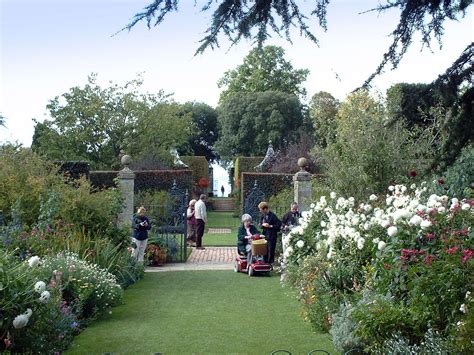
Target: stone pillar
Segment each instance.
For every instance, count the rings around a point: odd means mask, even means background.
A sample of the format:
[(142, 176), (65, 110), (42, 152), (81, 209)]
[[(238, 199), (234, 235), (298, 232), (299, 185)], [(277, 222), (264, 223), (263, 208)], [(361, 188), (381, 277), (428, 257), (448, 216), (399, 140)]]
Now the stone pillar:
[(300, 212), (307, 211), (310, 209), (310, 205), (312, 202), (312, 185), (311, 174), (306, 171), (306, 169), (308, 162), (306, 158), (298, 158), (298, 165), (301, 169), (293, 176), (294, 186), (294, 200), (298, 203)]
[(121, 162), (124, 168), (118, 172), (119, 186), (120, 191), (124, 200), (123, 203), (122, 211), (118, 214), (117, 225), (121, 227), (131, 226), (132, 218), (134, 211), (134, 183), (135, 175), (129, 167), (131, 160), (131, 156), (125, 155), (121, 158)]

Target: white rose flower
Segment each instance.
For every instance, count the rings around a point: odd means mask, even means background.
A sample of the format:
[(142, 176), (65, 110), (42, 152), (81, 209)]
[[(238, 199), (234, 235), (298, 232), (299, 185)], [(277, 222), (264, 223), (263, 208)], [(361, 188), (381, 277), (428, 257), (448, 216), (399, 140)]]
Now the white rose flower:
[(438, 213), (445, 213), (446, 211), (445, 207), (442, 206), (438, 208)]
[(398, 230), (396, 226), (390, 226), (387, 230), (387, 232), (390, 237), (395, 236), (398, 232)]
[(461, 209), (465, 211), (466, 211), (470, 209), (470, 205), (468, 203), (464, 203), (461, 205)]
[(41, 281), (37, 281), (34, 287), (34, 288), (36, 292), (41, 293), (45, 290), (46, 285), (45, 282)]
[(327, 226), (325, 225), (327, 225), (325, 221), (321, 221), (320, 225), (322, 226), (320, 227), (324, 227), (323, 228)]
[(32, 314), (32, 311), (29, 307), (26, 312), (23, 314), (16, 316), (13, 321), (13, 325), (15, 329), (19, 329), (25, 327), (28, 323), (29, 319)]
[(13, 323), (14, 328), (19, 329), (25, 327), (27, 324), (29, 319), (26, 314), (21, 314), (23, 315), (19, 315), (14, 318)]
[(369, 200), (372, 201), (376, 201), (377, 200), (377, 196), (375, 194), (371, 194), (373, 195), (370, 195)]
[(465, 304), (462, 304), (460, 307), (460, 311), (463, 313), (467, 313), (467, 308)]
[(412, 190), (416, 189), (416, 184), (413, 183), (410, 187)]
[(330, 194), (330, 198), (333, 199), (335, 199), (337, 195), (335, 192), (331, 192)]
[(304, 245), (305, 244), (303, 240), (298, 240), (298, 243), (297, 241), (296, 245), (298, 248), (302, 248)]
[(391, 184), (388, 188), (389, 191), (394, 191), (395, 189), (396, 188), (392, 185)]
[(451, 201), (452, 204), (458, 204), (459, 202), (458, 198), (452, 198)]
[(409, 220), (409, 224), (412, 225), (420, 225), (423, 220), (419, 215), (415, 215)]
[(30, 267), (34, 267), (38, 265), (40, 261), (40, 260), (39, 256), (35, 256), (31, 257), (28, 261), (28, 263)]
[(50, 297), (51, 296), (49, 291), (43, 291), (41, 294), (40, 298), (39, 296), (39, 301), (43, 303), (47, 303), (49, 301)]
[(378, 244), (380, 240), (379, 238), (375, 238), (371, 241), (375, 244)]
[(394, 200), (394, 197), (392, 196), (388, 196), (390, 197), (386, 198), (386, 205), (389, 206), (391, 205)]
[(407, 189), (406, 186), (402, 185), (400, 189), (402, 193), (405, 193)]
[(378, 244), (378, 250), (383, 251), (385, 249), (386, 245), (387, 244), (383, 241), (379, 241)]
[(382, 220), (380, 223), (380, 225), (384, 228), (385, 228), (389, 227), (390, 223), (390, 221), (388, 220)]
[(420, 226), (422, 229), (426, 229), (430, 227), (432, 225), (431, 221), (427, 220), (423, 220), (420, 224)]
[(357, 248), (360, 250), (362, 250), (364, 246), (365, 242), (366, 241), (362, 238), (361, 238), (357, 240)]

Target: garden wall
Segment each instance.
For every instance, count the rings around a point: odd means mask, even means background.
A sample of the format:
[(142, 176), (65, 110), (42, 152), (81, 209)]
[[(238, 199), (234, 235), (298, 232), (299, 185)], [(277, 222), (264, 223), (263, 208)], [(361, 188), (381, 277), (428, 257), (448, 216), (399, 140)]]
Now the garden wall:
[[(168, 170), (146, 171), (135, 171), (135, 192), (147, 190), (170, 190), (175, 180), (179, 189), (187, 189), (189, 193), (192, 191), (193, 171), (188, 169), (183, 170)], [(90, 180), (92, 185), (100, 189), (108, 188), (115, 186), (114, 179), (117, 177), (118, 171), (90, 171)]]

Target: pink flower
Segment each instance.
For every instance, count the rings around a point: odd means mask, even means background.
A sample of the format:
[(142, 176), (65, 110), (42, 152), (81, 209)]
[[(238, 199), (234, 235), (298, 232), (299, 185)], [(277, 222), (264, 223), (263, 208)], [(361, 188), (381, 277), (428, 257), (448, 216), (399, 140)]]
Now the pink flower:
[(435, 258), (435, 256), (431, 254), (429, 254), (425, 256), (423, 261), (426, 265), (431, 266), (432, 263)]
[(459, 249), (459, 247), (458, 246), (454, 246), (454, 247), (446, 249), (446, 253), (452, 255), (454, 255)]
[(426, 236), (426, 237), (429, 241), (433, 241), (431, 240), (435, 239), (435, 235), (432, 233), (428, 233)]
[(462, 252), (463, 257), (462, 258), (462, 262), (464, 263), (468, 261), (468, 260), (474, 256), (474, 251), (469, 249), (464, 249)]

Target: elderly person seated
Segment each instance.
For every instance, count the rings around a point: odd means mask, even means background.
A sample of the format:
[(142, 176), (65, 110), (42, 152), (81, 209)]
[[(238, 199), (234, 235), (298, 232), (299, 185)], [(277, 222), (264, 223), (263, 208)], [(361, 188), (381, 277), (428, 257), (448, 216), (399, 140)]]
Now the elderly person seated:
[(256, 227), (252, 223), (252, 217), (248, 214), (244, 214), (241, 219), (242, 223), (238, 230), (237, 241), (237, 245), (239, 254), (247, 257), (248, 262), (252, 261), (251, 260), (251, 246), (249, 241), (253, 235), (260, 234)]

